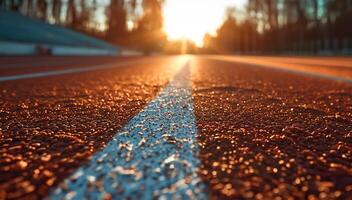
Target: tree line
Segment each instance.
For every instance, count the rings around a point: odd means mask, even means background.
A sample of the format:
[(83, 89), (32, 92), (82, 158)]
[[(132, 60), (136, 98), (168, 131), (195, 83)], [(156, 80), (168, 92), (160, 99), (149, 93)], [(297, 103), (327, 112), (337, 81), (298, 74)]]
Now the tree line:
[(352, 15), (352, 0), (248, 0), (248, 4), (244, 15), (244, 19), (236, 20), (236, 9), (229, 9), (227, 13), (226, 19), (217, 32), (217, 36), (206, 35), (204, 39), (204, 47), (203, 51), (207, 52), (218, 53), (228, 52), (229, 53), (265, 53), (322, 54), (341, 53), (346, 54), (351, 53), (352, 47), (352, 27), (351, 23)]
[(0, 0), (0, 7), (4, 9), (15, 11), (27, 16), (42, 20), (49, 23), (64, 26), (105, 40), (116, 44), (123, 45), (128, 47), (141, 49), (147, 52), (157, 51), (161, 49), (167, 37), (162, 33), (163, 20), (162, 11), (163, 0), (109, 0), (105, 1), (91, 0)]
[[(208, 34), (204, 37), (204, 47), (199, 50), (191, 41), (183, 41), (167, 42), (166, 37), (162, 30), (163, 24), (162, 7), (165, 0), (108, 0), (104, 1), (92, 0), (0, 0), (0, 6), (6, 9), (16, 11), (28, 16), (42, 20), (52, 24), (62, 25), (103, 39), (116, 44), (142, 50), (146, 52), (163, 51), (170, 53), (189, 52), (213, 53), (274, 54), (280, 53), (305, 54), (312, 54), (351, 53), (352, 47), (352, 0), (248, 0), (247, 7), (242, 13), (234, 8), (228, 8), (224, 22), (218, 29), (215, 36)], [(243, 17), (238, 18), (239, 14)]]

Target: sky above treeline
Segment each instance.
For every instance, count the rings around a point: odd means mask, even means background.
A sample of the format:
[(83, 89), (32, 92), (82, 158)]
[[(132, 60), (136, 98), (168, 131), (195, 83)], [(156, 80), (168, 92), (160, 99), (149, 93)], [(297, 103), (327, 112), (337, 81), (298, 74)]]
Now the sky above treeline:
[(214, 34), (216, 30), (221, 24), (223, 22), (226, 10), (229, 7), (236, 7), (237, 11), (243, 10), (246, 4), (247, 4), (247, 0), (166, 0), (164, 7), (164, 29), (169, 39), (180, 39), (185, 38), (194, 41), (199, 47), (202, 43), (203, 38), (206, 33)]
[[(204, 36), (206, 33), (215, 34), (217, 28), (221, 25), (224, 20), (226, 9), (230, 7), (235, 7), (238, 12), (242, 11), (249, 0), (165, 0), (163, 9), (164, 23), (164, 30), (169, 40), (187, 39), (195, 42), (197, 46), (201, 46), (203, 41)], [(104, 9), (97, 10), (98, 21), (103, 23), (106, 20), (104, 15), (105, 11)], [(103, 0), (99, 2), (100, 7), (103, 8), (109, 3), (109, 0)], [(133, 27), (133, 24), (128, 23), (128, 27)]]

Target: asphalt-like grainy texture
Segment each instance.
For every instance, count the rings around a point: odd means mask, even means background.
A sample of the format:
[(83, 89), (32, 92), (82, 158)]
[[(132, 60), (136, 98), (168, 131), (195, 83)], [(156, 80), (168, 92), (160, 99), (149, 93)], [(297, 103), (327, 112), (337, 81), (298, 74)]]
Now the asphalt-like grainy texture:
[(198, 159), (198, 145), (194, 142), (197, 132), (193, 109), (188, 65), (185, 65), (168, 85), (139, 113), (135, 116), (120, 130), (103, 150), (93, 156), (88, 165), (84, 165), (62, 183), (50, 194), (49, 199), (53, 200), (72, 199), (146, 199), (206, 199), (207, 195), (204, 191), (205, 187), (197, 173)]
[(198, 140), (201, 146), (199, 158), (201, 158), (200, 175), (209, 186), (209, 198), (214, 199), (351, 199), (352, 195), (352, 85), (311, 77), (307, 77), (249, 65), (204, 59), (197, 59), (193, 64), (193, 95), (199, 135)]
[[(197, 142), (199, 147), (199, 175), (208, 186), (207, 191), (210, 199), (352, 199), (352, 84), (306, 76), (245, 64), (207, 59), (203, 57), (192, 57), (191, 62), (193, 102), (198, 130)], [(52, 58), (11, 57), (0, 59), (0, 76), (4, 76), (64, 69), (89, 65), (140, 60), (140, 64), (97, 71), (4, 82), (0, 82), (0, 199), (40, 199), (47, 196), (52, 189), (83, 165), (97, 151), (103, 149), (113, 137), (132, 117), (137, 115), (169, 82), (178, 70), (171, 65), (181, 66), (175, 58), (148, 58), (149, 62), (141, 61), (147, 58), (78, 58), (74, 57)], [(334, 74), (348, 73), (352, 70), (336, 68)]]
[(39, 199), (45, 197), (48, 193), (50, 188), (54, 186), (70, 174), (78, 167), (88, 160), (92, 154), (106, 145), (114, 135), (126, 122), (143, 108), (172, 77), (175, 72), (171, 66), (173, 59), (160, 59), (152, 63), (142, 63), (127, 67), (83, 73), (15, 81), (1, 82), (0, 91), (0, 199)]

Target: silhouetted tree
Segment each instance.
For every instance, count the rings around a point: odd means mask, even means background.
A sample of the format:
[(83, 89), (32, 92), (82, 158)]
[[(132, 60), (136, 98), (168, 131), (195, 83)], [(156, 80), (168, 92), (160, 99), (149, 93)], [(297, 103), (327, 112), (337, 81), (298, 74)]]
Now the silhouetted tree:
[(125, 4), (124, 0), (111, 0), (109, 6), (108, 6), (106, 11), (107, 17), (107, 23), (108, 27), (107, 32), (107, 38), (112, 41), (118, 41), (122, 39), (125, 35), (127, 31), (126, 22), (126, 16), (127, 14), (125, 8), (124, 9)]
[(61, 23), (61, 19), (62, 5), (62, 1), (60, 0), (53, 0), (52, 5), (52, 16), (54, 20), (54, 21), (56, 24), (60, 24)]
[(76, 0), (68, 0), (68, 3), (66, 13), (66, 19), (65, 24), (72, 28), (76, 27), (78, 23), (77, 16), (77, 7), (75, 1)]
[(217, 31), (218, 51), (222, 51), (229, 52), (240, 49), (239, 48), (239, 37), (238, 26), (233, 14), (232, 12), (227, 11), (227, 15), (226, 19), (222, 25)]
[(48, 12), (48, 4), (46, 0), (37, 0), (36, 11), (37, 9), (37, 17), (42, 20), (44, 21), (48, 19), (47, 10)]
[(144, 0), (142, 4), (143, 9), (143, 13), (142, 17), (138, 20), (136, 33), (138, 38), (143, 38), (143, 40), (140, 40), (142, 47), (147, 54), (152, 51), (156, 51), (161, 49), (164, 41), (165, 41), (165, 36), (162, 32), (163, 20), (162, 12), (162, 8), (163, 0)]

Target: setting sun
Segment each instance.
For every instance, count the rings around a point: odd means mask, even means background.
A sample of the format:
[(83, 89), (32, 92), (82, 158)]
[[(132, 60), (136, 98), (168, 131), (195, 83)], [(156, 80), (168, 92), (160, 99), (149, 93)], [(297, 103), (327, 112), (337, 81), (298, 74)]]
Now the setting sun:
[(226, 7), (235, 6), (238, 8), (242, 8), (246, 1), (244, 0), (176, 0), (168, 0), (165, 5), (164, 12), (164, 30), (170, 40), (183, 39), (187, 39), (195, 42), (197, 46), (202, 46), (203, 37), (207, 33), (214, 34), (216, 30), (222, 22), (224, 18), (224, 14)]

